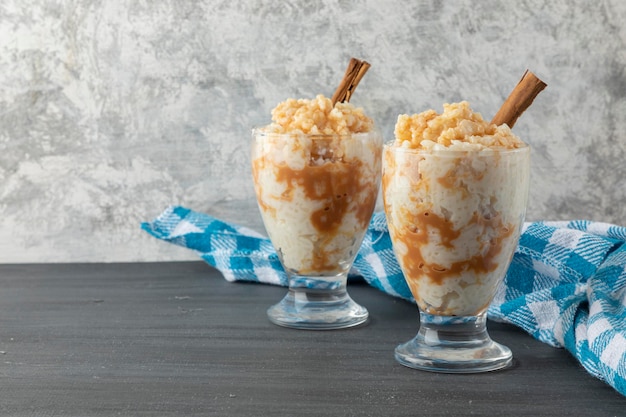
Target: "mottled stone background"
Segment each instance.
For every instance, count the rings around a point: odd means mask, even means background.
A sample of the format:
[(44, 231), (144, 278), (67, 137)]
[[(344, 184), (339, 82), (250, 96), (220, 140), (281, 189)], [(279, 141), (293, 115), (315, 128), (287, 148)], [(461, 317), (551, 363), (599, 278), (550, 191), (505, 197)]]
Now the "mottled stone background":
[(260, 229), (249, 172), (249, 131), (252, 126), (267, 123), (274, 104), (289, 97), (312, 97), (321, 92), (330, 96), (340, 80), (351, 55), (373, 64), (352, 100), (374, 118), (389, 139), (398, 113), (414, 113), (466, 98), (486, 119), (491, 117), (528, 67), (549, 84), (513, 129), (534, 148), (532, 186), (528, 219), (589, 219), (626, 225), (626, 23), (626, 2), (574, 0), (389, 1), (223, 0), (2, 0), (0, 10), (0, 262), (148, 261), (196, 258), (194, 253), (151, 239), (138, 228), (141, 221), (153, 219), (169, 204), (179, 204)]

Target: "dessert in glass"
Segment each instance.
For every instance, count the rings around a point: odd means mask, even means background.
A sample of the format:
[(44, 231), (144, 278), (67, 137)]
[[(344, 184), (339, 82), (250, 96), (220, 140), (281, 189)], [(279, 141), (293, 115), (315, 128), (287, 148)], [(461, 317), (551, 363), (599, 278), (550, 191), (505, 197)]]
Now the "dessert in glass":
[(346, 289), (347, 275), (357, 254), (375, 206), (381, 178), (382, 135), (362, 110), (349, 103), (333, 103), (329, 98), (319, 95), (314, 99), (289, 99), (279, 104), (272, 112), (272, 124), (252, 130), (252, 172), (258, 204), (267, 233), (288, 276), (289, 286), (287, 295), (277, 304), (268, 309), (268, 317), (274, 323), (282, 326), (303, 329), (333, 329), (350, 327), (366, 322), (368, 317), (367, 310), (352, 300)]
[(484, 372), (508, 367), (512, 360), (511, 350), (491, 340), (486, 328), (486, 311), (505, 275), (517, 245), (525, 215), (529, 189), (530, 147), (514, 135), (506, 124), (498, 126), (483, 120), (480, 114), (473, 112), (467, 102), (445, 104), (442, 115), (432, 110), (410, 116), (400, 114), (395, 129), (395, 141), (385, 144), (383, 152), (383, 198), (391, 240), (401, 269), (419, 308), (420, 325), (417, 337), (395, 348), (395, 359), (407, 367), (433, 371), (456, 373)]

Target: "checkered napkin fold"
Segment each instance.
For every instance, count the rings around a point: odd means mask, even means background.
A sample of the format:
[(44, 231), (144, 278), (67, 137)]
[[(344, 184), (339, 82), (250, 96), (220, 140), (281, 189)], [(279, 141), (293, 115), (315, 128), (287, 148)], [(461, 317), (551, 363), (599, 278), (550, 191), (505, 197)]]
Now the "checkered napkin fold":
[[(588, 372), (609, 384), (626, 396), (626, 228), (599, 222), (574, 221), (570, 222), (537, 222), (525, 224), (518, 247), (506, 277), (488, 311), (488, 318), (513, 324), (523, 329), (539, 340), (555, 347), (563, 347), (573, 354)], [(142, 228), (154, 237), (194, 250), (208, 263), (216, 268), (230, 281), (243, 280), (287, 286), (287, 279), (272, 245), (268, 239), (253, 230), (224, 222), (210, 216), (181, 207), (168, 207), (155, 221), (142, 223)], [(390, 295), (414, 301), (393, 253), (384, 213), (375, 213), (354, 264), (350, 277), (360, 276), (372, 286)]]

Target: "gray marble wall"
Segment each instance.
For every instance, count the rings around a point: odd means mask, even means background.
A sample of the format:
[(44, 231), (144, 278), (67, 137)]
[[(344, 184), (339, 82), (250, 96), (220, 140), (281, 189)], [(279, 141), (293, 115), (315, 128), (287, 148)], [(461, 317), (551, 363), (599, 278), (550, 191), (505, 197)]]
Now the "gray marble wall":
[(398, 114), (441, 108), (444, 102), (467, 100), (486, 118), (491, 118), (527, 67), (549, 84), (515, 126), (515, 132), (533, 146), (533, 177), (528, 219), (588, 219), (626, 225), (626, 2), (619, 0), (584, 0), (382, 1), (154, 0), (2, 0), (0, 12), (0, 262), (146, 261), (196, 258), (194, 254), (150, 238), (139, 229), (140, 221), (152, 219), (169, 204), (178, 204), (257, 228), (261, 227), (249, 175), (249, 131), (252, 126), (267, 123), (272, 106), (286, 98), (333, 94), (351, 55), (373, 64), (351, 100), (371, 115), (389, 139)]

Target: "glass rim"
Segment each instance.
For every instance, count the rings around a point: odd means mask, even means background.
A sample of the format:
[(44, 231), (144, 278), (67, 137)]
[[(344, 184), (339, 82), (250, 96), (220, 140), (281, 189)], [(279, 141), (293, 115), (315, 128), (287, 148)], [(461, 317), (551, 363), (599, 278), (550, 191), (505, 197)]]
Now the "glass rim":
[(342, 138), (363, 137), (374, 135), (383, 137), (381, 130), (376, 127), (366, 132), (362, 132), (342, 134), (335, 133), (329, 134), (318, 133), (290, 132), (281, 133), (263, 130), (267, 127), (256, 127), (251, 130), (252, 137), (264, 137), (287, 138), (308, 138), (314, 140)]
[(394, 146), (396, 140), (391, 140), (383, 144), (384, 149), (389, 149), (391, 150), (409, 154), (446, 154), (450, 155), (461, 154), (487, 154), (496, 153), (500, 154), (519, 153), (530, 151), (531, 145), (523, 141), (521, 147), (511, 148), (503, 147), (499, 146), (495, 147), (491, 147), (485, 146), (478, 149), (451, 149), (448, 147), (438, 147), (437, 149), (413, 148), (398, 146)]

